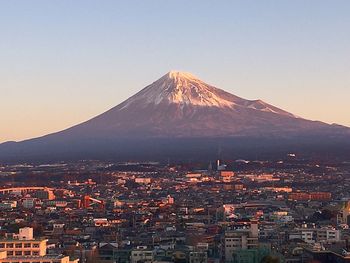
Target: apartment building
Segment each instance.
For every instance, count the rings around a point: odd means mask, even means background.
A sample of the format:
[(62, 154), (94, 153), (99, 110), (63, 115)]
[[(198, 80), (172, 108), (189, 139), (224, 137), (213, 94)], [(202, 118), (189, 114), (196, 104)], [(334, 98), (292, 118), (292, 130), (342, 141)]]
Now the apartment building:
[(233, 262), (234, 253), (235, 251), (249, 249), (257, 249), (259, 244), (258, 239), (258, 227), (256, 222), (251, 222), (249, 228), (245, 228), (237, 229), (226, 231), (222, 240), (223, 255), (225, 262)]
[(19, 234), (11, 236), (11, 238), (0, 239), (0, 263), (77, 263), (79, 260), (70, 261), (69, 256), (57, 255), (46, 255), (47, 243), (48, 239), (38, 239), (34, 238), (33, 233), (33, 229), (28, 227), (19, 229)]

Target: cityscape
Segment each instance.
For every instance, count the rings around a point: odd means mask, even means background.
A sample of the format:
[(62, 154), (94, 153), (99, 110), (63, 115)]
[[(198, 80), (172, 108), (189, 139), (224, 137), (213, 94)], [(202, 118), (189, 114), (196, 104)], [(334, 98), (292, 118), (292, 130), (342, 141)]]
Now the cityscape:
[(350, 232), (348, 227), (350, 210), (349, 194), (350, 176), (350, 162), (339, 161), (317, 162), (299, 158), (292, 153), (278, 161), (238, 160), (227, 162), (219, 160), (205, 164), (163, 164), (155, 162), (136, 163), (132, 162), (119, 163), (96, 161), (82, 161), (70, 163), (57, 163), (36, 165), (22, 164), (1, 166), (0, 171), (2, 188), (0, 192), (1, 256), (0, 262), (187, 262), (195, 263), (206, 262), (347, 262), (350, 258), (348, 251)]

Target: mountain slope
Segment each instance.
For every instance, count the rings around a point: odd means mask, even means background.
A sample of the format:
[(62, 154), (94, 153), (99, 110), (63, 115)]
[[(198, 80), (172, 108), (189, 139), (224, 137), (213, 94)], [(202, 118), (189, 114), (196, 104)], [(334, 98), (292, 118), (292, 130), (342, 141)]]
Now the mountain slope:
[(312, 132), (313, 133), (342, 133), (341, 129), (333, 129), (330, 125), (320, 122), (308, 121), (260, 100), (247, 100), (236, 96), (207, 84), (188, 73), (177, 72), (171, 71), (156, 81), (122, 103), (108, 111), (86, 122), (63, 132), (64, 135), (85, 135), (92, 138), (99, 137), (109, 138), (116, 137), (205, 137), (269, 136), (276, 136), (281, 137)]
[(31, 157), (35, 159), (45, 157), (56, 159), (69, 158), (92, 158), (116, 157), (121, 158), (127, 156), (131, 159), (138, 155), (143, 156), (168, 156), (175, 152), (184, 157), (190, 155), (208, 152), (216, 152), (215, 146), (218, 140), (224, 145), (243, 150), (259, 145), (263, 148), (271, 148), (272, 152), (287, 145), (289, 150), (298, 144), (309, 145), (311, 141), (316, 146), (326, 142), (331, 145), (333, 141), (338, 145), (345, 146), (342, 142), (350, 138), (350, 129), (339, 125), (329, 125), (325, 123), (303, 119), (260, 100), (247, 100), (234, 95), (209, 85), (188, 73), (171, 71), (127, 100), (106, 112), (92, 119), (63, 131), (38, 138), (17, 143), (7, 143), (0, 145), (0, 160)]

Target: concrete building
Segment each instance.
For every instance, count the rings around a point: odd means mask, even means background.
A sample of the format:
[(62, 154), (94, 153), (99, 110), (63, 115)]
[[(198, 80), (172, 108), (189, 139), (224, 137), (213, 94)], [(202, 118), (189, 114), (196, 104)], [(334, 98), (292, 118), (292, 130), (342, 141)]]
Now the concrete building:
[(289, 238), (290, 240), (295, 239), (300, 239), (307, 243), (323, 242), (324, 241), (336, 242), (341, 240), (341, 231), (339, 230), (328, 227), (324, 227), (322, 228), (300, 228), (289, 234)]
[(234, 252), (239, 250), (254, 249), (258, 248), (258, 227), (257, 222), (251, 222), (249, 228), (239, 229), (232, 230), (226, 231), (222, 241), (223, 253), (224, 258), (225, 262), (232, 262), (234, 258)]
[(79, 260), (70, 261), (68, 256), (58, 255), (46, 255), (47, 243), (48, 239), (35, 239), (33, 236), (33, 229), (27, 227), (19, 229), (19, 234), (12, 238), (4, 239), (0, 239), (0, 263), (73, 263), (77, 263)]
[(154, 251), (152, 250), (148, 250), (147, 247), (139, 247), (135, 250), (131, 251), (131, 263), (137, 263), (141, 261), (145, 263), (150, 263), (154, 261)]

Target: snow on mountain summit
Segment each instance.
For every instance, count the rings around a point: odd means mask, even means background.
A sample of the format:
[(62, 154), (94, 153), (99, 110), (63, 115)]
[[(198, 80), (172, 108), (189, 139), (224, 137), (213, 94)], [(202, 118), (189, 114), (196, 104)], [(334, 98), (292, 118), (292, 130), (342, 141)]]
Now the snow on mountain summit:
[(176, 71), (170, 71), (162, 77), (126, 101), (122, 108), (126, 107), (137, 101), (140, 103), (153, 103), (157, 105), (165, 103), (169, 104), (173, 103), (186, 105), (203, 106), (230, 107), (234, 106), (235, 103), (229, 99), (217, 94), (217, 89), (205, 83), (189, 73)]
[(260, 100), (247, 100), (234, 95), (206, 83), (190, 73), (177, 71), (170, 71), (159, 79), (146, 87), (136, 94), (118, 106), (120, 111), (130, 107), (143, 105), (146, 107), (147, 105), (174, 104), (178, 105), (182, 108), (186, 106), (213, 107), (236, 110), (243, 108), (279, 114), (286, 115), (290, 117), (295, 117), (294, 115), (277, 108)]

